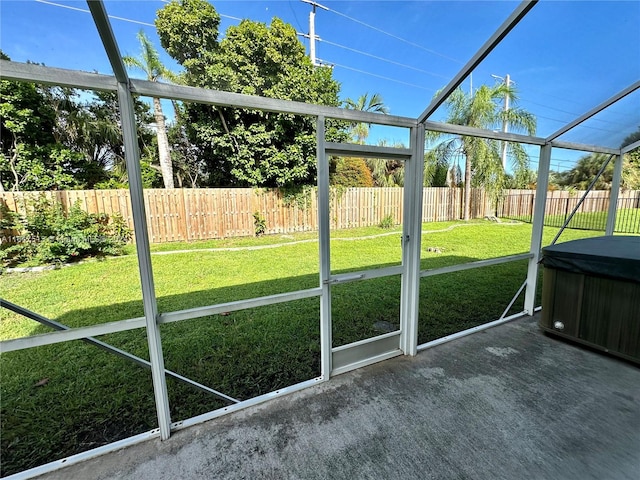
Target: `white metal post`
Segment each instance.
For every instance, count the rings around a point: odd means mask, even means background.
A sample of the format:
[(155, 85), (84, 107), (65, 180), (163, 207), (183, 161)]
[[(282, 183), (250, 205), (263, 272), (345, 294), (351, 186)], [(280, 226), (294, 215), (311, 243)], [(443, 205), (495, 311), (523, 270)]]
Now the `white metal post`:
[(319, 248), (320, 270), (320, 286), (322, 290), (320, 310), (321, 371), (322, 378), (328, 381), (332, 368), (332, 333), (331, 310), (331, 288), (329, 282), (331, 273), (330, 268), (330, 216), (329, 167), (325, 149), (325, 116), (317, 116), (317, 174), (318, 196)]
[(310, 58), (313, 66), (316, 66), (316, 55), (315, 42), (316, 38), (315, 33), (315, 6), (313, 6), (309, 16), (309, 28), (310, 50)]
[(400, 345), (401, 350), (407, 355), (417, 355), (420, 281), (421, 240), (424, 155), (425, 129), (423, 124), (419, 124), (411, 129), (411, 144), (412, 156), (405, 168), (407, 173), (405, 177), (404, 194), (404, 204), (403, 237), (402, 241), (403, 249), (403, 269), (401, 290), (400, 323), (401, 328)]
[(149, 245), (140, 166), (136, 125), (133, 100), (127, 84), (119, 81), (117, 88), (119, 105), (121, 117), (126, 164), (128, 176), (136, 243), (136, 249), (141, 280), (146, 327), (157, 415), (161, 439), (167, 439), (170, 435), (170, 414), (161, 341), (159, 327), (157, 323), (157, 307)]
[(538, 277), (538, 263), (540, 258), (547, 194), (552, 146), (550, 145), (541, 146), (538, 171), (536, 193), (533, 215), (530, 253), (532, 256), (529, 260), (525, 294), (524, 311), (529, 315), (533, 315), (535, 307), (536, 288)]
[(616, 221), (618, 198), (620, 189), (622, 170), (624, 159), (623, 155), (618, 155), (615, 159), (614, 168), (609, 201), (610, 201), (608, 210), (606, 227), (605, 230), (605, 235), (613, 235)]

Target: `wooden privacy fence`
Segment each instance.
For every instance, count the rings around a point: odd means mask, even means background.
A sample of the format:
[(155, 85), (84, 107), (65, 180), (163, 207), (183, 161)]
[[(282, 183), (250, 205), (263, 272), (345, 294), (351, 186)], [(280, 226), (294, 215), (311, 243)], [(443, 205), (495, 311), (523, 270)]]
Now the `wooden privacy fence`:
[[(318, 227), (316, 190), (312, 190), (307, 198), (286, 203), (278, 190), (216, 188), (212, 189), (148, 189), (144, 191), (144, 197), (150, 241), (154, 243), (177, 241), (189, 241), (255, 235), (255, 212), (264, 220), (266, 234), (283, 234), (305, 231), (315, 231)], [(350, 228), (377, 225), (387, 216), (391, 216), (395, 224), (400, 224), (403, 213), (403, 188), (349, 188), (331, 190), (330, 222), (333, 229)], [(11, 210), (23, 214), (29, 209), (33, 200), (41, 196), (61, 203), (65, 209), (77, 202), (88, 213), (121, 214), (129, 226), (133, 228), (130, 197), (128, 190), (42, 191), (38, 192), (0, 192), (0, 201)], [(463, 190), (459, 188), (424, 188), (422, 221), (426, 222), (458, 220), (463, 217)], [(530, 190), (508, 190), (498, 207), (498, 216), (526, 219), (532, 214), (534, 192)], [(483, 190), (472, 189), (471, 218), (479, 218), (494, 214), (496, 209), (490, 205), (489, 198)], [(606, 211), (602, 198), (608, 198), (609, 192), (591, 192), (581, 211)], [(579, 200), (581, 192), (549, 192), (548, 209), (553, 209), (553, 199), (569, 197)], [(626, 192), (620, 196), (640, 199), (640, 192)], [(562, 213), (547, 211), (550, 215)]]
[[(497, 208), (498, 216), (510, 218), (527, 217), (532, 216), (535, 197), (535, 190), (506, 190)], [(586, 191), (576, 191), (558, 190), (547, 192), (547, 198), (545, 210), (545, 216), (563, 216), (569, 214), (576, 206)], [(590, 191), (579, 209), (578, 213), (606, 212), (609, 204), (610, 191)], [(624, 208), (640, 208), (640, 190), (628, 190), (619, 192), (618, 204)]]

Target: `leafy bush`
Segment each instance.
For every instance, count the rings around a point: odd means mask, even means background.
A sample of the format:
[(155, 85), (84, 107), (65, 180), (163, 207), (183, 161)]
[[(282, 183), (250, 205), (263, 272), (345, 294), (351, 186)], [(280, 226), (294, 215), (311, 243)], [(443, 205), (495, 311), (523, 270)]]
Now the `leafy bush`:
[(253, 213), (254, 222), (255, 236), (258, 237), (264, 234), (266, 230), (266, 219), (260, 214), (261, 213), (257, 211)]
[(122, 248), (131, 238), (131, 232), (121, 215), (115, 214), (110, 217), (106, 214), (90, 214), (82, 210), (77, 202), (66, 212), (61, 203), (48, 201), (42, 197), (33, 204), (33, 209), (23, 218), (3, 207), (1, 228), (0, 259), (7, 267), (21, 263), (40, 264), (73, 261), (92, 256), (118, 255), (122, 253)]
[(395, 224), (393, 216), (394, 215), (388, 214), (379, 222), (378, 226), (383, 229), (388, 229), (392, 228)]

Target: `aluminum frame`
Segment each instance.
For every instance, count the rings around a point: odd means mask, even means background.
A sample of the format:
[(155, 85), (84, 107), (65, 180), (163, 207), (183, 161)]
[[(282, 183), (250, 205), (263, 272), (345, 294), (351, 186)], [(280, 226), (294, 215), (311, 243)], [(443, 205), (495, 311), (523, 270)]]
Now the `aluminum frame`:
[(617, 206), (621, 183), (624, 160), (623, 154), (616, 156), (614, 166), (609, 202), (609, 206), (607, 214), (607, 222), (605, 228), (605, 235), (610, 236), (614, 234), (617, 212)]
[[(564, 142), (557, 138), (640, 87), (637, 82), (546, 138), (491, 131), (428, 121), (429, 117), (476, 66), (484, 59), (533, 7), (537, 0), (522, 2), (417, 119), (222, 92), (129, 79), (102, 1), (87, 0), (90, 10), (115, 74), (111, 76), (0, 60), (0, 79), (34, 82), (101, 91), (117, 91), (122, 115), (127, 167), (130, 173), (130, 186), (134, 215), (134, 228), (138, 241), (137, 252), (142, 285), (145, 317), (0, 342), (0, 350), (4, 352), (44, 345), (143, 327), (147, 328), (159, 424), (158, 429), (14, 475), (9, 478), (28, 478), (150, 438), (167, 438), (170, 432), (266, 401), (328, 380), (332, 372), (332, 354), (371, 349), (372, 357), (337, 366), (333, 374), (404, 353), (412, 355), (427, 348), (536, 312), (534, 300), (551, 151), (552, 147), (620, 155), (640, 146), (640, 141), (620, 149)], [(150, 258), (132, 106), (132, 95), (152, 96), (178, 100), (279, 112), (316, 117), (317, 134), (320, 279), (318, 288), (199, 308), (158, 314)], [(159, 325), (227, 311), (296, 300), (320, 296), (321, 376), (181, 422), (170, 424)], [(425, 128), (430, 130), (541, 146), (540, 165), (530, 253), (486, 260), (432, 270), (419, 270), (421, 193), (420, 180)], [(328, 151), (348, 155), (359, 155), (372, 148), (327, 144), (324, 138), (325, 118), (410, 128), (412, 141), (411, 149), (388, 149), (373, 146), (375, 156), (387, 158), (411, 157), (408, 166), (412, 174), (403, 222), (405, 241), (402, 266), (332, 276), (330, 271)], [(524, 312), (416, 346), (418, 285), (420, 278), (529, 258)], [(401, 330), (345, 346), (331, 348), (331, 284), (397, 274), (402, 274), (401, 305)], [(387, 339), (393, 339), (391, 348), (381, 353), (374, 345), (392, 341)], [(607, 233), (615, 221), (610, 205)], [(394, 349), (396, 336), (402, 349)]]
[(407, 174), (404, 189), (404, 205), (405, 221), (403, 225), (404, 234), (403, 241), (403, 266), (405, 270), (402, 276), (400, 310), (400, 326), (401, 330), (400, 347), (404, 354), (413, 356), (417, 354), (420, 284), (420, 274), (422, 223), (424, 162), (425, 129), (424, 125), (419, 125), (411, 130), (412, 158), (405, 167)]
[(138, 144), (135, 111), (132, 93), (129, 88), (129, 80), (125, 65), (107, 14), (102, 1), (87, 1), (88, 6), (117, 80), (117, 95), (122, 128), (126, 167), (128, 174), (136, 247), (143, 299), (143, 308), (146, 324), (147, 339), (157, 417), (161, 440), (169, 439), (170, 434), (170, 412), (161, 339), (157, 317), (158, 313), (147, 228)]
[(524, 311), (529, 315), (534, 315), (536, 289), (538, 278), (538, 265), (540, 258), (543, 234), (545, 212), (550, 169), (550, 165), (552, 145), (545, 145), (540, 148), (540, 153), (537, 184), (532, 223), (532, 229), (530, 249), (530, 256), (527, 275), (525, 295)]
[[(320, 278), (327, 293), (325, 301), (327, 312), (323, 321), (330, 333), (332, 328), (331, 313), (331, 285), (373, 279), (401, 274), (401, 306), (411, 288), (411, 278), (407, 276), (410, 259), (407, 246), (411, 237), (416, 229), (414, 219), (416, 213), (413, 202), (416, 181), (422, 186), (422, 174), (424, 155), (416, 142), (418, 125), (412, 128), (410, 137), (411, 145), (410, 149), (367, 145), (325, 142), (324, 137), (324, 124), (318, 124), (318, 177), (319, 191), (326, 191), (325, 196), (329, 198), (328, 165), (328, 157), (332, 155), (353, 156), (369, 158), (380, 158), (403, 161), (413, 181), (405, 183), (404, 188), (403, 231), (401, 239), (403, 244), (402, 263), (398, 266), (370, 269), (342, 274), (331, 274), (329, 216), (329, 201), (318, 202), (326, 209), (326, 215), (321, 215), (326, 221), (326, 232), (320, 231), (321, 252), (325, 254), (321, 262), (321, 269), (324, 273)], [(392, 334), (382, 334), (335, 348), (330, 341), (322, 344), (329, 347), (331, 359), (326, 362), (330, 363), (329, 376), (336, 375), (401, 354), (400, 342), (406, 341), (405, 331), (409, 329), (414, 330), (417, 325), (417, 308), (414, 315), (407, 314), (406, 308), (401, 307), (400, 318), (401, 330)], [(420, 232), (421, 223), (416, 230)], [(418, 202), (420, 210), (422, 202)]]

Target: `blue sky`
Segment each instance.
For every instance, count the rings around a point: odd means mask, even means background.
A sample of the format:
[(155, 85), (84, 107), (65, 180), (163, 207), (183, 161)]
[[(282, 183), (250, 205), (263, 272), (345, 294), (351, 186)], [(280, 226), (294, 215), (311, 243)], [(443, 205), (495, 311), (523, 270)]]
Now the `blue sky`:
[[(334, 65), (334, 76), (342, 85), (341, 98), (356, 97), (366, 92), (381, 93), (392, 114), (416, 117), (423, 111), (436, 91), (444, 86), (519, 4), (511, 1), (438, 1), (434, 2), (368, 1), (324, 1), (329, 11), (319, 10), (316, 15), (317, 57)], [(548, 135), (640, 78), (640, 1), (608, 1), (572, 2), (541, 1), (502, 43), (473, 73), (473, 86), (493, 83), (492, 74), (502, 76), (509, 74), (516, 84), (520, 97), (519, 105), (537, 115), (539, 136)], [(0, 5), (0, 47), (15, 61), (34, 61), (57, 67), (111, 73), (110, 67), (89, 14), (85, 2), (56, 0), (50, 2), (1, 0)], [(564, 137), (567, 141), (618, 146), (623, 138), (640, 127), (640, 92), (636, 92), (620, 103)], [(222, 17), (221, 34), (241, 17), (268, 23), (276, 16), (291, 24), (301, 33), (308, 33), (309, 6), (297, 0), (275, 1), (211, 1)], [(108, 14), (121, 18), (111, 20), (120, 48), (124, 54), (137, 55), (139, 49), (135, 34), (142, 28), (161, 50), (153, 24), (155, 12), (166, 3), (159, 0), (141, 1), (105, 1)], [(373, 127), (371, 138), (407, 141), (404, 132)], [(570, 168), (577, 155), (559, 151), (554, 154), (554, 169)], [(445, 117), (441, 109), (431, 118), (438, 121)], [(163, 61), (178, 68), (163, 51)], [(471, 88), (468, 79), (463, 88)]]

